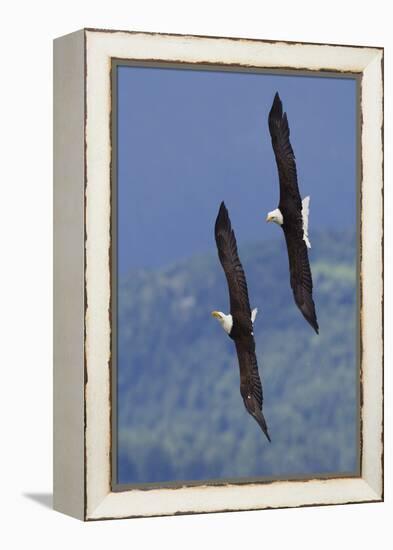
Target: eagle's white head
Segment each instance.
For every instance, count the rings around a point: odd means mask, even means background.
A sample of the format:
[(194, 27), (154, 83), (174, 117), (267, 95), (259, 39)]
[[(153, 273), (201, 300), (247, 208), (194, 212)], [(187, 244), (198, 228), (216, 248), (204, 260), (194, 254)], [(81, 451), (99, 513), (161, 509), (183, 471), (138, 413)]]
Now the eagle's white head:
[(268, 222), (273, 222), (279, 225), (283, 225), (283, 216), (279, 208), (276, 209), (268, 213), (266, 220)]
[(220, 311), (212, 311), (212, 316), (216, 318), (220, 323), (223, 328), (227, 334), (230, 334), (233, 325), (233, 321), (231, 313), (227, 315)]
[[(227, 315), (220, 311), (213, 311), (212, 316), (216, 318), (220, 323), (223, 328), (227, 334), (230, 334), (233, 324), (233, 319), (231, 314)], [(258, 312), (258, 308), (254, 308), (251, 313), (251, 320), (254, 325), (254, 323)]]

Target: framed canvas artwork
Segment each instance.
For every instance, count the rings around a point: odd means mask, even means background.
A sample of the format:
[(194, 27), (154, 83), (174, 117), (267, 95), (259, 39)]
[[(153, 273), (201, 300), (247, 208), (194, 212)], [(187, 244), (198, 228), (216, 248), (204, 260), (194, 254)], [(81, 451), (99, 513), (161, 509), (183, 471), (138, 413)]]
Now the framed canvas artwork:
[(85, 520), (381, 501), (383, 495), (383, 50), (378, 48), (84, 29), (54, 41), (55, 334), (54, 338), (54, 507), (60, 511)]

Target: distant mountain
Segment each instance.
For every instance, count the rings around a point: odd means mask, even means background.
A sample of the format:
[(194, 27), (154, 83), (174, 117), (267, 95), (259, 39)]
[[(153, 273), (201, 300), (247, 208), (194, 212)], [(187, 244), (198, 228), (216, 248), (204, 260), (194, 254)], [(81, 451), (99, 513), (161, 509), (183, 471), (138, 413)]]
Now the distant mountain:
[(270, 445), (257, 425), (246, 412), (239, 391), (239, 374), (234, 345), (210, 314), (213, 309), (228, 311), (228, 296), (225, 278), (215, 253), (191, 258), (157, 271), (133, 271), (119, 283), (118, 318), (118, 482), (127, 483), (267, 476), (285, 476), (353, 472), (357, 464), (357, 389), (358, 377), (356, 363), (356, 250), (354, 233), (321, 232), (313, 235), (311, 258), (320, 335), (316, 336), (295, 306), (290, 288), (286, 251), (283, 241), (261, 242), (241, 247), (239, 252), (247, 275), (251, 305), (260, 308), (254, 328), (260, 372), (264, 390), (264, 412), (272, 439)]

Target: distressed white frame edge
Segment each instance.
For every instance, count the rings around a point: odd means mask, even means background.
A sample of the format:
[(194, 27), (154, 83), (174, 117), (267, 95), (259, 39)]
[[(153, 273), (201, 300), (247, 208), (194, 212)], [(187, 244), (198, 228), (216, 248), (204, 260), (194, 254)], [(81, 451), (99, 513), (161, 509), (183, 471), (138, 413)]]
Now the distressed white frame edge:
[[(376, 501), (383, 499), (382, 385), (383, 379), (382, 334), (382, 243), (382, 128), (383, 114), (382, 65), (383, 51), (378, 48), (300, 44), (166, 35), (86, 30), (86, 170), (85, 220), (86, 238), (86, 284), (87, 306), (85, 320), (85, 355), (87, 378), (85, 389), (86, 435), (85, 443), (86, 475), (86, 500), (85, 519), (96, 519), (253, 509), (351, 502)], [(278, 481), (265, 484), (184, 487), (179, 489), (132, 490), (111, 493), (110, 442), (110, 281), (109, 264), (110, 228), (110, 66), (112, 58), (178, 61), (193, 63), (224, 63), (260, 67), (362, 72), (362, 105), (363, 119), (361, 139), (362, 145), (362, 323), (363, 430), (362, 477), (303, 481)]]
[(54, 100), (53, 104), (54, 126), (54, 167), (54, 201), (53, 205), (54, 223), (54, 274), (53, 387), (53, 487), (54, 491), (53, 506), (57, 510), (80, 519), (85, 519), (84, 400), (84, 294), (85, 289), (84, 270), (85, 241), (84, 237), (85, 102), (84, 46), (85, 34), (83, 30), (54, 40)]

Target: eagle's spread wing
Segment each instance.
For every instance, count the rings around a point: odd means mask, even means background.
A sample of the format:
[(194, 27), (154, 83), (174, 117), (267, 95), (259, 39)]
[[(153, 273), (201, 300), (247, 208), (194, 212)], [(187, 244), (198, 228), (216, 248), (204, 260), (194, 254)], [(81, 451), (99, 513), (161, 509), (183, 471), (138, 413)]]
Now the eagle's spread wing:
[(313, 285), (312, 278), (308, 256), (308, 250), (302, 235), (299, 235), (299, 232), (292, 232), (284, 227), (284, 231), (288, 252), (290, 275), (290, 283), (293, 291), (295, 302), (305, 318), (315, 330), (318, 335), (319, 329), (315, 310), (315, 306), (312, 295)]
[(237, 352), (240, 370), (240, 390), (246, 409), (250, 415), (254, 417), (269, 441), (271, 441), (265, 419), (262, 412), (263, 398), (263, 394), (261, 382), (259, 374), (256, 355), (253, 346), (246, 348), (240, 344), (236, 343)]
[(230, 298), (230, 310), (232, 315), (241, 314), (244, 319), (248, 318), (250, 325), (250, 332), (252, 331), (251, 312), (249, 301), (247, 284), (244, 271), (238, 255), (236, 240), (225, 204), (222, 201), (215, 225), (215, 237), (220, 261), (226, 276)]
[(269, 115), (268, 123), (274, 152), (278, 169), (280, 188), (280, 205), (285, 202), (290, 198), (294, 203), (299, 212), (301, 213), (302, 207), (301, 199), (298, 187), (295, 157), (289, 138), (290, 132), (286, 113), (283, 114), (282, 102), (277, 92), (274, 99)]

